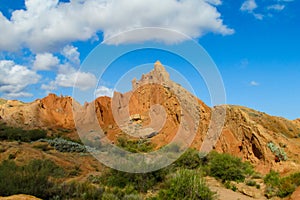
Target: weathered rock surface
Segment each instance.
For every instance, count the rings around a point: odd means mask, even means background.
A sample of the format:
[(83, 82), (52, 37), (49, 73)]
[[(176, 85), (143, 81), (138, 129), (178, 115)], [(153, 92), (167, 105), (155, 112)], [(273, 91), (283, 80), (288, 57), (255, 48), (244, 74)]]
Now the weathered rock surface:
[(300, 187), (298, 187), (292, 195), (291, 194), (290, 200), (299, 200), (300, 198)]
[[(225, 122), (220, 137), (212, 138), (210, 145), (214, 149), (220, 152), (227, 152), (249, 161), (255, 165), (260, 172), (266, 173), (271, 169), (279, 171), (283, 174), (293, 171), (300, 170), (300, 160), (298, 156), (300, 152), (300, 142), (297, 138), (300, 133), (300, 120), (291, 121), (283, 118), (271, 116), (245, 107), (228, 105), (220, 107), (210, 108), (179, 85), (171, 81), (168, 73), (160, 62), (156, 62), (152, 71), (142, 76), (141, 80), (133, 79), (132, 84), (132, 91), (123, 94), (115, 92), (113, 98), (105, 97), (99, 97), (95, 101), (81, 105), (70, 97), (57, 96), (53, 94), (30, 103), (24, 103), (17, 101), (0, 100), (0, 120), (12, 126), (21, 126), (27, 128), (64, 129), (73, 130), (72, 135), (78, 137), (75, 131), (76, 125), (74, 121), (73, 108), (76, 108), (76, 123), (84, 125), (84, 133), (89, 134), (94, 132), (100, 124), (103, 131), (102, 137), (106, 136), (110, 141), (115, 142), (117, 137), (123, 134), (127, 134), (137, 138), (149, 138), (158, 148), (167, 144), (175, 138), (178, 131), (182, 133), (179, 138), (185, 145), (189, 145), (189, 140), (195, 136), (191, 146), (199, 149), (206, 137), (213, 111), (220, 114), (226, 114)], [(275, 156), (267, 146), (270, 141), (284, 150), (288, 156), (288, 160), (284, 162), (275, 162)], [(196, 130), (194, 136), (192, 130)]]

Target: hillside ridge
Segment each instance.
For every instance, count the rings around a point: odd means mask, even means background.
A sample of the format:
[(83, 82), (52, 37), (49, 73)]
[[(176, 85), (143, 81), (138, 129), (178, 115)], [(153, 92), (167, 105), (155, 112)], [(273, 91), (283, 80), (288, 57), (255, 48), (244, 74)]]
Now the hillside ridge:
[[(186, 138), (187, 144), (199, 150), (206, 137), (212, 114), (219, 107), (211, 108), (172, 80), (162, 64), (158, 61), (154, 65), (154, 70), (142, 76), (140, 80), (134, 79), (132, 83), (132, 90), (123, 94), (115, 92), (113, 98), (107, 97), (99, 97), (92, 102), (81, 105), (70, 97), (50, 94), (44, 98), (36, 100), (30, 103), (24, 103), (17, 101), (1, 100), (0, 107), (0, 121), (9, 125), (29, 129), (41, 128), (47, 130), (50, 135), (52, 130), (64, 130), (65, 134), (72, 138), (78, 139), (73, 113), (74, 106), (80, 110), (77, 123), (86, 124), (86, 133), (91, 132), (95, 125), (100, 126), (109, 140), (115, 143), (117, 138), (126, 134), (132, 137), (147, 137), (158, 148), (168, 144), (175, 136), (178, 130), (186, 130), (183, 134)], [(300, 162), (298, 157), (300, 150), (300, 120), (289, 120), (279, 117), (272, 116), (252, 109), (240, 106), (224, 105), (226, 116), (221, 136), (217, 139), (216, 144), (212, 143), (212, 148), (219, 152), (226, 152), (249, 161), (256, 166), (257, 170), (266, 174), (270, 169), (276, 169), (284, 174), (300, 169)], [(287, 161), (279, 160), (278, 156), (269, 147), (271, 143), (285, 152), (288, 157)], [(188, 141), (193, 135), (190, 130), (198, 129), (192, 141)]]

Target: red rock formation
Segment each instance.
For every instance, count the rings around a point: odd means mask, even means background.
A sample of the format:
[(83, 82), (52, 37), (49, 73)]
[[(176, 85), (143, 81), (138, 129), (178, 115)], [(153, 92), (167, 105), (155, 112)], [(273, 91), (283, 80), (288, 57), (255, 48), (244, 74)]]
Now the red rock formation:
[[(207, 132), (213, 110), (196, 98), (183, 88), (170, 80), (169, 75), (158, 61), (151, 72), (142, 76), (141, 80), (132, 80), (133, 91), (123, 94), (115, 92), (114, 98), (101, 97), (92, 102), (82, 106), (70, 97), (59, 97), (53, 94), (39, 100), (26, 104), (16, 101), (0, 101), (0, 120), (14, 126), (22, 126), (28, 128), (65, 129), (75, 130), (75, 126), (73, 114), (73, 106), (78, 108), (77, 123), (83, 124), (87, 132), (100, 125), (108, 139), (115, 141), (122, 132), (137, 137), (148, 137), (151, 133), (151, 140), (158, 148), (169, 143), (175, 136), (178, 130), (183, 130), (183, 141), (188, 140), (192, 135), (189, 130), (194, 126), (193, 121), (197, 121), (197, 132), (191, 146), (200, 149)], [(284, 173), (300, 169), (300, 163), (299, 159), (300, 145), (296, 138), (300, 132), (300, 120), (290, 121), (283, 118), (275, 117), (247, 108), (239, 106), (223, 106), (226, 110), (226, 120), (220, 137), (214, 145), (214, 149), (220, 152), (227, 152), (240, 157), (253, 163), (260, 172), (267, 173), (271, 168)], [(283, 149), (289, 157), (288, 161), (275, 163), (275, 156), (267, 146), (268, 142), (272, 142)], [(78, 136), (73, 131), (73, 137)]]

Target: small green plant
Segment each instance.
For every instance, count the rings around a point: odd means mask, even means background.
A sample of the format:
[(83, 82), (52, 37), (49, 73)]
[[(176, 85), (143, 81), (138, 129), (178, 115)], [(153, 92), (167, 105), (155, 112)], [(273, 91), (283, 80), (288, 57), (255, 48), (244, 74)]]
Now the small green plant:
[(274, 187), (278, 185), (279, 185), (280, 181), (280, 176), (278, 172), (272, 170), (265, 176), (264, 181), (264, 183), (267, 185)]
[(152, 144), (150, 140), (144, 139), (134, 140), (128, 139), (124, 137), (119, 137), (117, 141), (117, 145), (122, 148), (133, 153), (138, 153), (149, 152), (153, 150), (154, 149), (154, 145)]
[(278, 196), (282, 198), (287, 196), (293, 193), (298, 186), (300, 186), (300, 173), (291, 174), (290, 176), (284, 177), (281, 178), (278, 172), (272, 171), (272, 170), (265, 176), (264, 181), (267, 186), (265, 193), (266, 193), (266, 196), (270, 197), (274, 196)]
[(281, 148), (277, 146), (272, 142), (269, 142), (267, 145), (273, 154), (281, 161), (286, 161), (288, 158), (284, 150)]
[(73, 153), (71, 152), (82, 153), (87, 152), (87, 147), (81, 144), (71, 141), (61, 138), (57, 138), (53, 139), (43, 139), (39, 141), (43, 142), (47, 142), (58, 151), (61, 152), (68, 152)]
[(15, 159), (16, 158), (16, 154), (9, 154), (8, 159), (11, 160)]
[(229, 181), (225, 181), (224, 186), (226, 187), (224, 188), (231, 189), (233, 191), (237, 191), (237, 188), (235, 184), (233, 184)]
[(101, 200), (106, 198), (103, 198), (104, 188), (98, 187), (97, 187), (86, 182), (82, 183), (74, 182), (70, 182), (72, 183), (65, 183), (58, 185), (55, 186), (52, 190), (52, 198), (50, 199), (57, 199), (61, 200), (68, 199), (97, 200)]
[(200, 172), (197, 170), (179, 169), (176, 173), (171, 176), (165, 185), (165, 189), (164, 189), (159, 192), (158, 199), (187, 200), (195, 200), (199, 199), (212, 200), (216, 198), (216, 194), (210, 190), (210, 189), (206, 184)]
[(232, 191), (236, 192), (237, 190), (237, 189), (236, 185), (233, 185), (231, 189), (232, 189)]
[(256, 181), (252, 180), (248, 180), (247, 182), (246, 180), (246, 185), (253, 187), (257, 185)]

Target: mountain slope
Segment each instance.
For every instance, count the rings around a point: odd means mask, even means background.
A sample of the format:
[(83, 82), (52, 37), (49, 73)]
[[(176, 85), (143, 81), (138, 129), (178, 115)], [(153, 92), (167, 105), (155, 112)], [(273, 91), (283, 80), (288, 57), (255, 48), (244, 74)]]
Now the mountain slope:
[[(199, 149), (206, 137), (213, 111), (226, 113), (225, 123), (220, 136), (211, 141), (210, 147), (220, 152), (226, 152), (240, 157), (253, 163), (261, 173), (267, 173), (271, 168), (284, 173), (299, 170), (300, 166), (299, 156), (300, 144), (298, 137), (300, 133), (300, 120), (291, 121), (283, 118), (271, 116), (245, 107), (228, 105), (210, 108), (179, 85), (170, 80), (169, 75), (161, 63), (157, 62), (151, 72), (142, 76), (141, 80), (133, 79), (132, 84), (132, 90), (124, 94), (116, 92), (113, 98), (101, 97), (90, 103), (86, 103), (82, 106), (70, 97), (59, 97), (53, 94), (28, 104), (16, 101), (7, 101), (1, 100), (0, 107), (0, 120), (10, 125), (24, 127), (29, 129), (36, 128), (47, 129), (50, 135), (52, 130), (61, 130), (65, 134), (73, 138), (78, 138), (72, 110), (74, 105), (80, 112), (76, 116), (77, 125), (83, 125), (87, 134), (93, 130), (95, 126), (100, 125), (106, 137), (113, 143), (117, 143), (117, 138), (126, 134), (132, 137), (148, 137), (157, 149), (171, 142), (176, 136), (178, 130), (184, 131), (182, 141), (189, 145), (190, 141), (192, 147)], [(271, 143), (275, 146), (284, 150), (288, 157), (288, 161), (281, 161), (269, 147)], [(193, 130), (197, 128), (194, 140), (188, 141), (193, 135), (190, 130)], [(95, 113), (98, 122), (95, 123)]]

